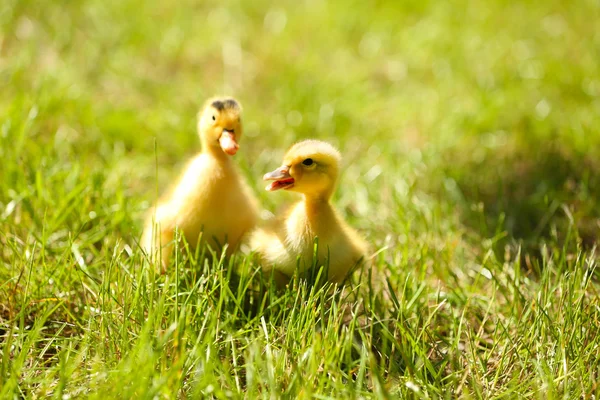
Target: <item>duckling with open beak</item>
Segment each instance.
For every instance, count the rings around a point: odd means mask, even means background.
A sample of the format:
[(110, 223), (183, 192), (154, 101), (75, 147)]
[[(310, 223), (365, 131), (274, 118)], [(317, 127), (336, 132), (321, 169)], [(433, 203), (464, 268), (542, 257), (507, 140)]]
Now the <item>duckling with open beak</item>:
[[(314, 264), (326, 267), (328, 281), (341, 283), (352, 269), (362, 264), (369, 246), (356, 231), (347, 224), (334, 208), (330, 201), (337, 182), (341, 157), (339, 152), (328, 143), (316, 140), (306, 140), (295, 145), (286, 153), (281, 167), (264, 175), (263, 179), (271, 182), (265, 188), (269, 191), (286, 190), (303, 194), (303, 199), (295, 204), (282, 216), (276, 219), (268, 226), (255, 230), (251, 236), (250, 245), (259, 256), (263, 271), (273, 273), (278, 284), (283, 285), (292, 277), (298, 267), (304, 270), (310, 269)], [(315, 261), (315, 251), (314, 242), (318, 237), (318, 248)]]

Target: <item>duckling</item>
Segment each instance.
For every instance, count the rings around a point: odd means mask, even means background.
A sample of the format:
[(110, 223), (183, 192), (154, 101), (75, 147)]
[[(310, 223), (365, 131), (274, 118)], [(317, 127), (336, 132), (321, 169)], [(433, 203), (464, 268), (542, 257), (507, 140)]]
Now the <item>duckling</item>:
[(189, 163), (171, 193), (157, 205), (155, 212), (148, 217), (141, 243), (144, 249), (152, 255), (160, 250), (163, 273), (167, 267), (173, 250), (174, 231), (178, 230), (192, 248), (201, 243), (205, 243), (219, 251), (227, 244), (227, 254), (231, 255), (238, 245), (243, 235), (254, 227), (258, 218), (258, 203), (250, 189), (240, 176), (230, 157), (236, 154), (242, 134), (241, 107), (237, 101), (231, 98), (214, 98), (208, 100), (199, 114), (197, 127), (203, 151)]
[[(368, 251), (368, 246), (358, 233), (345, 222), (332, 205), (330, 200), (336, 186), (341, 158), (339, 151), (326, 142), (315, 140), (307, 140), (295, 144), (286, 154), (281, 167), (264, 175), (263, 180), (273, 181), (265, 188), (269, 191), (286, 190), (303, 194), (303, 199), (292, 206), (282, 219), (272, 221), (270, 226), (255, 230), (250, 237), (250, 247), (259, 255), (264, 273), (272, 273), (278, 286), (285, 285), (298, 267), (305, 272), (317, 262), (317, 266), (327, 266), (328, 280), (335, 283), (342, 282), (352, 268), (362, 263)], [(313, 259), (315, 252), (315, 238), (318, 238), (317, 260)]]

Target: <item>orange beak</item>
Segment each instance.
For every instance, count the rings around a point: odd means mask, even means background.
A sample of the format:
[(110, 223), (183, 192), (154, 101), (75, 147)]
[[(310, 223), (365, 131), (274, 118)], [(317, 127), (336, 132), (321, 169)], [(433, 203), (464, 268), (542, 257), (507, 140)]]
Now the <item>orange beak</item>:
[(226, 154), (231, 155), (235, 155), (239, 148), (239, 145), (236, 140), (233, 132), (224, 129), (222, 134), (219, 139), (219, 143), (222, 149)]
[(269, 180), (273, 181), (266, 188), (267, 191), (273, 191), (281, 189), (289, 189), (294, 186), (295, 179), (289, 174), (289, 166), (283, 166), (273, 171), (268, 173), (263, 176), (263, 180)]

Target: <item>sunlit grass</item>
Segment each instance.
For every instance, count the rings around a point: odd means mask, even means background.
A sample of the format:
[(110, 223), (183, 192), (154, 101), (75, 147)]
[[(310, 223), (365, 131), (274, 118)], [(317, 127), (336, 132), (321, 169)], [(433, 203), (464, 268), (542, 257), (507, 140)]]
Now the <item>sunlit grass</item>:
[[(176, 3), (125, 1), (42, 2), (7, 0), (0, 5), (0, 348), (0, 397), (172, 398), (177, 397), (391, 398), (598, 397), (600, 353), (597, 246), (600, 227), (600, 68), (597, 2), (472, 2), (466, 3), (301, 1), (272, 4), (265, 2)], [(316, 288), (296, 280), (289, 290), (277, 293), (265, 287), (251, 258), (241, 255), (230, 261), (210, 252), (200, 259), (181, 250), (177, 267), (164, 276), (154, 275), (138, 245), (143, 214), (199, 147), (194, 116), (205, 99), (217, 93), (232, 93), (244, 106), (245, 137), (235, 160), (264, 205), (271, 213), (293, 200), (293, 195), (265, 193), (260, 177), (279, 163), (285, 149), (295, 141), (311, 136), (332, 142), (342, 150), (345, 166), (334, 200), (341, 213), (367, 238), (373, 249), (373, 271), (357, 272), (346, 288)]]

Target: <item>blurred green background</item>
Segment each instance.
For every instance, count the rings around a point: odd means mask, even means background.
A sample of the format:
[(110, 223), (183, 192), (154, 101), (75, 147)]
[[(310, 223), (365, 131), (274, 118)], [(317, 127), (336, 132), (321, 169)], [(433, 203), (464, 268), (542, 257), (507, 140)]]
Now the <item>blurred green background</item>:
[[(564, 272), (574, 270), (582, 251), (594, 261), (600, 223), (600, 7), (598, 0), (558, 1), (344, 1), (306, 0), (271, 2), (262, 0), (206, 2), (190, 1), (91, 0), (53, 1), (2, 0), (0, 11), (0, 261), (5, 267), (1, 273), (0, 314), (5, 329), (13, 321), (34, 323), (44, 308), (35, 302), (69, 297), (52, 318), (74, 324), (67, 336), (79, 333), (90, 342), (105, 340), (82, 333), (93, 311), (77, 307), (96, 288), (125, 252), (135, 260), (143, 215), (199, 148), (195, 115), (207, 97), (219, 94), (234, 95), (244, 106), (245, 135), (235, 159), (266, 209), (273, 212), (296, 198), (290, 193), (266, 194), (260, 177), (279, 163), (286, 148), (302, 138), (320, 138), (340, 147), (345, 165), (334, 201), (344, 216), (365, 235), (379, 255), (377, 268), (388, 271), (396, 285), (414, 288), (414, 316), (433, 309), (449, 313), (438, 321), (436, 335), (453, 343), (449, 358), (467, 357), (448, 332), (463, 326), (436, 295), (439, 290), (454, 294), (455, 307), (466, 307), (472, 297), (489, 301), (478, 310), (482, 325), (519, 320), (513, 313), (542, 298), (531, 293), (536, 290), (552, 292), (547, 280), (534, 281), (548, 267), (548, 252), (557, 256), (556, 284), (576, 286)], [(542, 370), (528, 364), (521, 372), (505, 372), (536, 390), (540, 381), (523, 378)], [(487, 298), (493, 286), (514, 278), (515, 283), (498, 286), (508, 301)], [(553, 321), (563, 320), (562, 309), (548, 309)], [(485, 265), (491, 254), (498, 259), (497, 270)], [(480, 281), (480, 274), (498, 274), (498, 280)], [(549, 367), (549, 376), (563, 367), (559, 361)], [(533, 281), (522, 280), (517, 272), (522, 269)], [(535, 348), (538, 333), (526, 339)], [(454, 365), (459, 380), (464, 371)], [(497, 318), (488, 320), (489, 309)]]
[[(459, 214), (463, 222), (485, 236), (494, 235), (496, 226), (518, 240), (535, 241), (551, 233), (554, 222), (572, 217), (585, 243), (594, 244), (598, 228), (598, 156), (600, 152), (600, 36), (596, 24), (599, 13), (597, 2), (426, 2), (338, 2), (311, 0), (270, 4), (266, 2), (179, 2), (174, 6), (162, 2), (110, 1), (29, 2), (8, 0), (1, 9), (2, 147), (4, 187), (0, 198), (4, 204), (23, 196), (18, 187), (30, 183), (22, 176), (36, 174), (44, 185), (64, 185), (64, 171), (98, 174), (106, 191), (124, 190), (127, 203), (135, 213), (156, 197), (157, 170), (159, 192), (199, 148), (195, 130), (195, 115), (205, 98), (217, 94), (230, 94), (239, 98), (245, 108), (246, 136), (238, 160), (259, 191), (261, 173), (276, 164), (283, 151), (297, 140), (311, 136), (331, 141), (342, 149), (347, 167), (341, 186), (341, 206), (354, 206), (362, 228), (372, 231), (375, 241), (393, 231), (393, 224), (424, 198), (450, 207), (445, 220)], [(53, 203), (50, 197), (43, 202), (31, 205), (39, 212)], [(269, 208), (282, 196), (263, 197)]]

